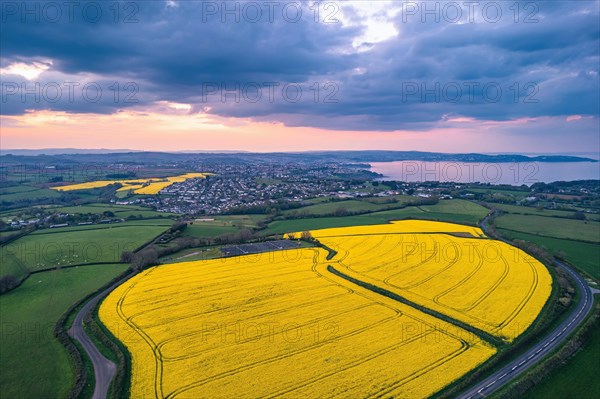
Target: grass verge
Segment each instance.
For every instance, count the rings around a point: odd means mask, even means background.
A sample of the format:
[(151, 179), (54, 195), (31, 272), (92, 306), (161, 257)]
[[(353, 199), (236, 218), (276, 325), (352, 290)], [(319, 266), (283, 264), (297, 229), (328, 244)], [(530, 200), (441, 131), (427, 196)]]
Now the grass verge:
[(566, 343), (552, 353), (549, 357), (503, 389), (494, 394), (492, 398), (496, 399), (535, 398), (546, 398), (553, 397), (567, 399), (576, 399), (584, 397), (595, 398), (600, 397), (600, 381), (597, 377), (598, 365), (598, 358), (600, 354), (600, 336), (596, 333), (600, 325), (600, 308), (596, 299), (593, 311), (581, 327), (572, 334)]

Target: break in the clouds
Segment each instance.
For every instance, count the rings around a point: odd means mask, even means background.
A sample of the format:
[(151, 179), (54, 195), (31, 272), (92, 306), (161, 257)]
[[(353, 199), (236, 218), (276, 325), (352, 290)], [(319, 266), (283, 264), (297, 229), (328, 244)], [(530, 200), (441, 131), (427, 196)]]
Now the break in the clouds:
[(360, 2), (346, 1), (286, 1), (167, 1), (2, 2), (1, 31), (2, 115), (20, 115), (35, 109), (74, 113), (111, 114), (125, 109), (144, 110), (166, 109), (267, 122), (341, 130), (429, 130), (451, 121), (509, 121), (555, 117), (563, 120), (577, 115), (598, 122), (599, 112), (600, 17), (598, 0), (568, 1), (425, 2), (395, 1)]

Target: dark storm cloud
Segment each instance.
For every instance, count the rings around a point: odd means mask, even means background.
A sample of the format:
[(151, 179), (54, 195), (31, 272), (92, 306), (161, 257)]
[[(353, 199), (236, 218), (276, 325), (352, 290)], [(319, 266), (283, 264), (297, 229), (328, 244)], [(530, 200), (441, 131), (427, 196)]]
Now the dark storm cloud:
[[(496, 21), (476, 10), (473, 24), (463, 17), (462, 23), (450, 22), (447, 15), (427, 15), (413, 7), (423, 3), (395, 2), (407, 6), (393, 17), (398, 35), (388, 40), (364, 45), (371, 50), (359, 52), (352, 47), (353, 40), (364, 33), (364, 26), (322, 22), (327, 13), (321, 10), (318, 23), (308, 3), (303, 3), (302, 18), (295, 22), (295, 6), (283, 14), (284, 3), (280, 3), (270, 15), (267, 6), (258, 2), (262, 15), (258, 21), (250, 22), (255, 15), (242, 13), (249, 3), (182, 1), (170, 3), (159, 1), (120, 2), (116, 15), (113, 1), (102, 3), (102, 17), (95, 21), (91, 5), (87, 15), (75, 11), (72, 23), (64, 14), (59, 22), (51, 22), (42, 14), (39, 23), (29, 14), (24, 24), (21, 10), (2, 7), (2, 67), (17, 61), (52, 60), (52, 68), (38, 79), (42, 85), (67, 79), (80, 79), (82, 84), (97, 80), (102, 86), (115, 82), (122, 86), (133, 82), (139, 89), (134, 102), (115, 101), (109, 88), (102, 101), (44, 102), (35, 103), (16, 94), (3, 101), (3, 114), (19, 114), (28, 109), (53, 109), (74, 112), (109, 113), (132, 106), (146, 106), (158, 101), (190, 103), (195, 111), (202, 110), (221, 115), (283, 122), (289, 125), (368, 130), (425, 129), (452, 115), (494, 120), (575, 114), (598, 115), (599, 63), (599, 1), (555, 2), (521, 2), (516, 15), (513, 2), (491, 2), (502, 5), (502, 17)], [(346, 9), (344, 21), (361, 22), (361, 13)], [(233, 7), (239, 7), (238, 23), (233, 14), (223, 15), (224, 7)], [(3, 74), (3, 82), (15, 83), (20, 79)], [(299, 86), (302, 90), (301, 99), (295, 96)], [(241, 90), (237, 98), (230, 90)]]

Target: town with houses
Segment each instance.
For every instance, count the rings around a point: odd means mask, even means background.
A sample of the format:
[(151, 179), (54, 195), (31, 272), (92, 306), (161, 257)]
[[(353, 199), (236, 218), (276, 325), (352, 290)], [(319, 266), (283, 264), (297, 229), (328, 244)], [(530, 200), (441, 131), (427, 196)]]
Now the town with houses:
[[(303, 163), (265, 163), (258, 162), (250, 164), (222, 165), (218, 164), (201, 165), (163, 164), (158, 167), (208, 172), (207, 178), (194, 178), (172, 184), (161, 190), (158, 195), (121, 195), (117, 192), (109, 193), (108, 202), (118, 205), (136, 205), (167, 214), (171, 213), (193, 217), (211, 215), (245, 213), (267, 214), (305, 206), (308, 199), (321, 198), (327, 201), (339, 201), (341, 209), (345, 200), (373, 197), (391, 197), (401, 195), (414, 197), (416, 202), (429, 203), (456, 198), (491, 202), (512, 203), (519, 205), (534, 206), (542, 200), (545, 208), (558, 209), (571, 206), (569, 198), (592, 196), (598, 187), (582, 183), (573, 187), (561, 187), (539, 185), (518, 187), (530, 194), (516, 200), (510, 196), (488, 195), (481, 191), (490, 184), (480, 183), (461, 184), (450, 182), (410, 182), (390, 181), (368, 169), (369, 165), (329, 162), (307, 164)], [(55, 212), (51, 208), (33, 207), (29, 213), (20, 218), (6, 220), (7, 227), (14, 229), (43, 226), (51, 228), (77, 225), (118, 223), (125, 220), (110, 214), (102, 215), (86, 215)], [(112, 165), (111, 170), (123, 170), (124, 165)], [(559, 193), (553, 194), (551, 202), (545, 191)], [(76, 198), (72, 203), (77, 204)]]

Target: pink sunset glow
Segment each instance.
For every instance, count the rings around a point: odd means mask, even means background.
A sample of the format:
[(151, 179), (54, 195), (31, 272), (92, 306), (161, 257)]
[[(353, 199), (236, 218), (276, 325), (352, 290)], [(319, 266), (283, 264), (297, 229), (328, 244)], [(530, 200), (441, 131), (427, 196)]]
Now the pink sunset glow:
[(454, 118), (440, 122), (436, 128), (420, 131), (399, 130), (386, 132), (372, 131), (331, 130), (309, 127), (290, 127), (278, 122), (268, 123), (245, 119), (202, 114), (145, 112), (128, 110), (109, 115), (93, 114), (77, 114), (49, 111), (37, 111), (18, 116), (2, 116), (1, 121), (2, 130), (1, 143), (3, 152), (20, 148), (97, 148), (157, 151), (206, 150), (233, 150), (263, 152), (275, 151), (350, 150), (372, 149), (381, 150), (414, 150), (446, 152), (509, 151), (518, 143), (521, 148), (534, 147), (542, 151), (556, 151), (557, 140), (563, 150), (577, 151), (582, 149), (574, 145), (567, 135), (556, 134), (551, 143), (542, 141), (537, 135), (501, 134), (520, 125), (526, 130), (536, 130), (545, 125), (575, 124), (595, 123), (589, 119), (555, 118), (521, 119), (510, 121), (480, 121), (470, 118)]

